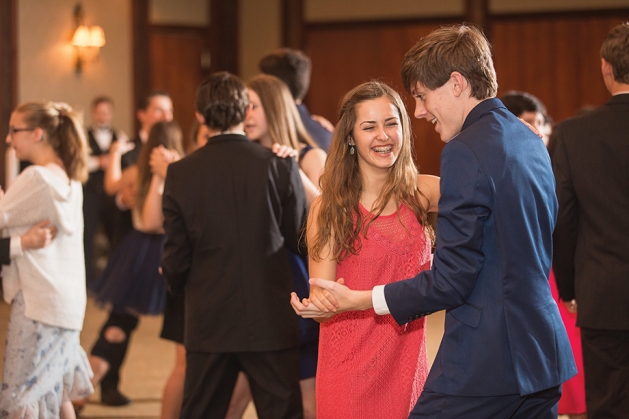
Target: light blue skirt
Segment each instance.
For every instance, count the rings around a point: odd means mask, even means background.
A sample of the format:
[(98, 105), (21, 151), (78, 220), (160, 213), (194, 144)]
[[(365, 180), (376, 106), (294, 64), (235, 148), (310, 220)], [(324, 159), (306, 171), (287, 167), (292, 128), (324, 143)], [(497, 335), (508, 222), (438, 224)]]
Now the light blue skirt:
[(62, 402), (86, 398), (94, 392), (91, 382), (92, 373), (88, 359), (79, 341), (79, 331), (55, 327), (24, 317), (25, 308), (22, 293), (18, 292), (12, 303), (8, 328), (2, 382), (0, 389), (0, 418), (36, 418), (41, 419), (58, 418)]

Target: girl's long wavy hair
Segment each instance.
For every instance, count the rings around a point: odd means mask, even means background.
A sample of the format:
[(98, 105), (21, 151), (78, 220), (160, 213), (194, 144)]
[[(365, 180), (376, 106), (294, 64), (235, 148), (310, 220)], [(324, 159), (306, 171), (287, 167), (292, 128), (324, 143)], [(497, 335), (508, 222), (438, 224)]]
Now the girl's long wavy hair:
[(29, 127), (40, 127), (45, 133), (45, 139), (52, 147), (55, 153), (62, 161), (66, 174), (70, 179), (85, 182), (88, 177), (87, 161), (88, 157), (88, 146), (83, 127), (82, 113), (74, 110), (67, 103), (59, 102), (28, 102), (18, 106), (14, 112), (22, 114), (25, 122)]
[(138, 179), (136, 197), (136, 207), (142, 209), (149, 189), (152, 176), (151, 169), (149, 165), (150, 155), (154, 148), (162, 145), (167, 149), (177, 151), (180, 157), (184, 157), (184, 152), (182, 142), (183, 135), (179, 125), (173, 121), (161, 121), (154, 124), (151, 129), (146, 143), (142, 149), (138, 161)]
[[(377, 81), (372, 81), (360, 85), (348, 92), (342, 99), (339, 114), (339, 121), (334, 132), (332, 141), (321, 180), (321, 202), (317, 220), (318, 228), (313, 240), (308, 245), (309, 255), (315, 260), (321, 260), (329, 243), (333, 260), (341, 261), (351, 255), (356, 255), (360, 250), (360, 239), (361, 233), (365, 238), (370, 223), (381, 214), (389, 201), (393, 199), (398, 206), (403, 203), (410, 208), (432, 239), (432, 230), (427, 222), (427, 213), (420, 200), (423, 194), (417, 186), (418, 171), (412, 157), (412, 149), (410, 119), (406, 111), (405, 105), (397, 92), (385, 84)], [(363, 187), (363, 179), (359, 167), (357, 154), (350, 154), (348, 145), (357, 119), (357, 108), (361, 103), (379, 98), (387, 98), (395, 107), (399, 115), (402, 131), (401, 147), (398, 158), (389, 169), (389, 176), (378, 197), (374, 203), (373, 216), (365, 220), (359, 209), (359, 203)]]
[(306, 130), (301, 119), (293, 98), (287, 86), (277, 77), (264, 74), (253, 77), (247, 84), (247, 88), (255, 91), (258, 95), (265, 113), (269, 134), (273, 143), (277, 143), (289, 146), (296, 150), (301, 150), (304, 146), (309, 145), (313, 147), (317, 147), (315, 143)]

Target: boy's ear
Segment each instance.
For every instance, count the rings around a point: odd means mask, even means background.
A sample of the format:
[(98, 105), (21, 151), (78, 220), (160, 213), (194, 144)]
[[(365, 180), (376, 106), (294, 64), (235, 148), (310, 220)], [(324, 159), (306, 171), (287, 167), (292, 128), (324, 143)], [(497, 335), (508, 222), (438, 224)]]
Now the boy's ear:
[(195, 115), (198, 122), (203, 125), (205, 124), (205, 120), (203, 116), (198, 112), (195, 112)]
[(458, 97), (462, 94), (465, 89), (466, 84), (467, 86), (467, 81), (463, 75), (457, 71), (455, 71), (451, 73), (450, 79), (452, 83), (452, 87), (454, 95)]

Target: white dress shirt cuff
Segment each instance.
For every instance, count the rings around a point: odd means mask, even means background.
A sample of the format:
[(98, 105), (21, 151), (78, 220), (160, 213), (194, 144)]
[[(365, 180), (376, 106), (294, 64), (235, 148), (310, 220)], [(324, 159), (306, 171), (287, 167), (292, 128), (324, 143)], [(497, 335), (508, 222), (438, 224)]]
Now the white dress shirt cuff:
[(21, 242), (21, 237), (19, 236), (12, 236), (10, 239), (10, 259), (12, 259), (18, 256), (21, 256), (23, 253)]
[(390, 313), (386, 300), (384, 293), (384, 289), (385, 285), (378, 285), (373, 288), (372, 293), (372, 301), (375, 313), (379, 315), (386, 315)]

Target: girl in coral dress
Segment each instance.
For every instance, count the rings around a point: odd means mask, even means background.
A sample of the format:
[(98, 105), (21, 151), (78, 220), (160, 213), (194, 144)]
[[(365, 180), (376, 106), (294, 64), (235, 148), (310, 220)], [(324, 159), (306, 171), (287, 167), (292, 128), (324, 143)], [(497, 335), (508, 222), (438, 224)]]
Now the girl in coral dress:
[[(439, 197), (439, 179), (433, 176), (419, 175), (413, 162), (410, 135), (410, 121), (400, 97), (393, 89), (379, 82), (361, 84), (346, 95), (341, 105), (340, 116), (321, 181), (322, 195), (314, 201), (308, 223), (307, 234), (310, 261), (310, 276), (330, 280), (344, 279), (351, 288), (371, 290), (374, 286), (413, 276), (430, 265), (432, 233), (426, 222), (427, 211), (436, 211)], [(372, 309), (364, 312), (328, 313), (321, 320), (319, 355), (316, 391), (318, 419), (338, 418), (355, 419), (407, 418), (420, 394), (429, 370), (425, 342), (424, 319), (400, 326), (389, 316), (377, 316)], [(324, 291), (313, 287), (309, 298), (300, 303), (296, 295), (290, 299), (297, 313), (304, 315), (302, 308), (315, 300), (325, 300)]]

